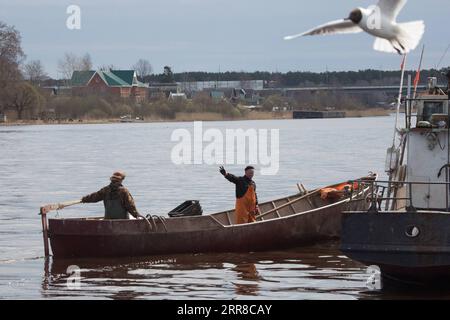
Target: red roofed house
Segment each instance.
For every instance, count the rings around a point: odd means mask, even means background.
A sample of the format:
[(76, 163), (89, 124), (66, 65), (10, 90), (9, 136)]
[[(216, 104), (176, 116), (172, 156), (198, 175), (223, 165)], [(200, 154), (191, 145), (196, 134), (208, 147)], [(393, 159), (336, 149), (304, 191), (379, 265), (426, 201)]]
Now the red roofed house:
[(138, 81), (135, 70), (123, 70), (95, 71), (91, 70), (89, 71), (73, 71), (71, 82), (72, 90), (72, 94), (77, 95), (109, 95), (122, 98), (133, 98), (139, 102), (147, 99), (148, 93), (148, 85)]

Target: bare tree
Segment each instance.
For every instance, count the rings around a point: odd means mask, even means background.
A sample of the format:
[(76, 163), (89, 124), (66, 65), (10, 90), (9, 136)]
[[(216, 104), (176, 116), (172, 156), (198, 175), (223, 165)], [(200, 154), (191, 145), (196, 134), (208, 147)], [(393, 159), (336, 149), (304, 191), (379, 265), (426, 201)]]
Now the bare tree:
[(24, 66), (23, 71), (26, 80), (27, 80), (34, 84), (37, 84), (44, 80), (48, 77), (40, 60), (31, 60)]
[(145, 77), (147, 77), (151, 75), (153, 71), (153, 69), (149, 61), (144, 59), (140, 59), (131, 67), (136, 71), (138, 78), (142, 81), (144, 81)]
[(86, 71), (91, 70), (93, 66), (91, 57), (89, 53), (86, 53), (82, 58), (81, 56), (80, 63), (79, 67), (81, 71)]
[(61, 73), (64, 79), (71, 79), (72, 75), (74, 71), (86, 71), (92, 69), (92, 61), (90, 56), (87, 52), (83, 57), (79, 57), (72, 53), (65, 53), (64, 57), (58, 61), (58, 72)]
[(58, 72), (61, 73), (64, 79), (69, 79), (72, 77), (73, 71), (77, 70), (79, 65), (78, 64), (79, 61), (77, 56), (75, 54), (71, 53), (65, 53), (64, 57), (60, 60), (58, 62)]
[(18, 66), (25, 56), (22, 50), (21, 45), (21, 38), (20, 34), (14, 27), (6, 25), (6, 24), (0, 21), (0, 59), (9, 63)]
[(108, 71), (116, 69), (116, 67), (112, 64), (104, 64), (106, 65), (101, 65), (99, 68), (99, 70), (104, 71)]
[(6, 24), (0, 21), (0, 112), (9, 107), (10, 102), (8, 98), (13, 86), (19, 81), (21, 80), (21, 76), (19, 68), (20, 63), (22, 62), (25, 56), (21, 47), (21, 38), (19, 32), (14, 27), (6, 25)]

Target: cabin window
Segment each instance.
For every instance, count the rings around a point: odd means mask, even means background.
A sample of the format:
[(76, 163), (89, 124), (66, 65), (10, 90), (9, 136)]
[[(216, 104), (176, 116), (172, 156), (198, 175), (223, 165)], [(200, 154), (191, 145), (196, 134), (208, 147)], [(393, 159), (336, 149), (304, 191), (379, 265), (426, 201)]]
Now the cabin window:
[(424, 104), (422, 118), (423, 121), (430, 121), (433, 114), (440, 114), (444, 113), (444, 106), (442, 102), (432, 101), (425, 101)]

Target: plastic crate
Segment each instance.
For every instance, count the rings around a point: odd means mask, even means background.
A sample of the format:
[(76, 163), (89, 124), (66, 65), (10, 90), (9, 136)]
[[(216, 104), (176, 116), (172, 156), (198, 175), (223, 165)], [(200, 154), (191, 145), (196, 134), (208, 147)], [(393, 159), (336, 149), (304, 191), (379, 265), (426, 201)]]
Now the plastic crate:
[(194, 200), (190, 200), (184, 202), (168, 213), (169, 217), (179, 217), (194, 216), (198, 216), (202, 215), (203, 211), (199, 202), (200, 201)]

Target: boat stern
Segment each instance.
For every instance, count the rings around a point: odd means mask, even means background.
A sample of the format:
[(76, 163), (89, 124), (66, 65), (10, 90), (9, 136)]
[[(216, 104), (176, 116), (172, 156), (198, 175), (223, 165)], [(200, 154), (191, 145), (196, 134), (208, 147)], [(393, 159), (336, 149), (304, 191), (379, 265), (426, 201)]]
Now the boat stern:
[(374, 212), (361, 211), (359, 212), (344, 212), (342, 220), (342, 234), (340, 250), (350, 258), (369, 266), (376, 266), (380, 268), (382, 274), (387, 277), (409, 281), (431, 281), (439, 279), (450, 278), (450, 214), (446, 212), (418, 211), (410, 212), (406, 211)]

